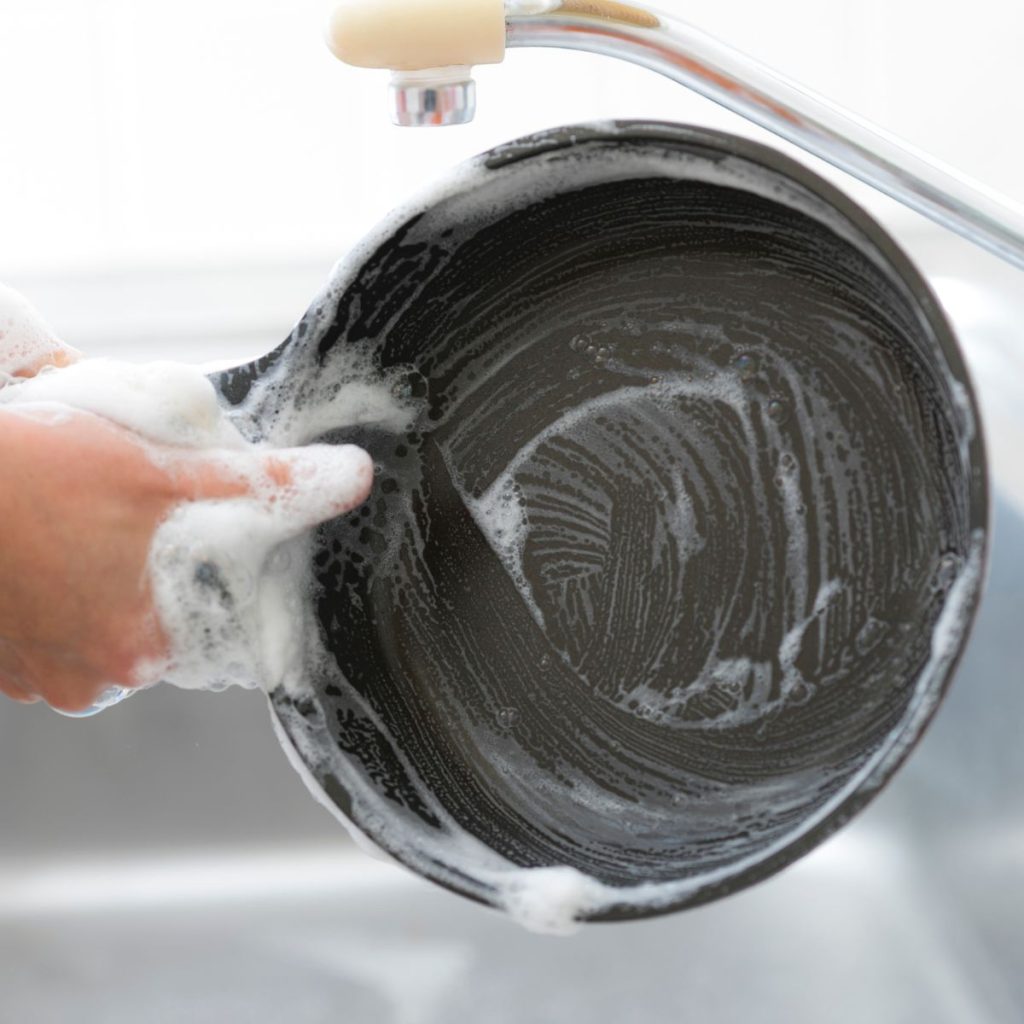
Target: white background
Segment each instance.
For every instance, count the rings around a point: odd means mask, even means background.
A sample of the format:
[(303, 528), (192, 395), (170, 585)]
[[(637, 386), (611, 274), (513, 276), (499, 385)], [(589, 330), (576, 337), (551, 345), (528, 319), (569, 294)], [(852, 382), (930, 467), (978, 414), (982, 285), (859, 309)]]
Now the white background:
[[(652, 73), (605, 59), (556, 51), (512, 51), (503, 67), (478, 69), (479, 115), (473, 126), (441, 130), (401, 130), (387, 123), (385, 73), (351, 70), (334, 61), (322, 43), (322, 0), (32, 0), (0, 0), (0, 279), (29, 291), (67, 339), (89, 349), (122, 351), (151, 343), (180, 348), (182, 357), (212, 359), (272, 343), (304, 308), (333, 263), (370, 224), (454, 163), (500, 141), (555, 124), (606, 117), (657, 117), (712, 125), (763, 138), (766, 134)], [(916, 0), (861, 0), (857, 4), (801, 0), (662, 0), (673, 12), (1016, 198), (1023, 199), (1024, 74), (1018, 64), (1024, 32), (1024, 5), (978, 0), (968, 7)]]

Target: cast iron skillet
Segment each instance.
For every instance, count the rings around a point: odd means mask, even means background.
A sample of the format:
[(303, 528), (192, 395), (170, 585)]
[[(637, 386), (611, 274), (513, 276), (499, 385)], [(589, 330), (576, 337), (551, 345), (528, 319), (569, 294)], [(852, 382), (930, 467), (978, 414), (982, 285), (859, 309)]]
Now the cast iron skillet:
[[(554, 130), (493, 149), (428, 199), (400, 213), (349, 260), (330, 289), (271, 356), (215, 378), (225, 400), (238, 405), (266, 373), (328, 374), (339, 346), (358, 346), (382, 372), (398, 367), (421, 412), (408, 432), (366, 426), (328, 436), (368, 447), (382, 470), (365, 508), (320, 529), (313, 563), (320, 635), (331, 658), (309, 664), (313, 697), (270, 696), (276, 716), (312, 783), (368, 837), (422, 874), (471, 898), (495, 903), (494, 887), (448, 851), (448, 834), (460, 828), (516, 866), (572, 865), (624, 891), (622, 901), (590, 916), (617, 920), (701, 903), (753, 883), (792, 862), (844, 823), (885, 783), (919, 737), (947, 686), (979, 597), (987, 514), (985, 464), (973, 394), (954, 337), (927, 284), (878, 224), (836, 189), (781, 154), (734, 136), (669, 124), (628, 123)], [(635, 901), (628, 886), (682, 880), (672, 899), (657, 908)], [(410, 850), (396, 825), (418, 836)]]

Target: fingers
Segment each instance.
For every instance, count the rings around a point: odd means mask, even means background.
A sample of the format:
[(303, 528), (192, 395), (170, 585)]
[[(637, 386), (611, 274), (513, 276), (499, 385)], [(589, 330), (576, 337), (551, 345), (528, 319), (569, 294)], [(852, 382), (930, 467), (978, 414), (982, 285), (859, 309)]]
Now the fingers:
[(368, 453), (354, 445), (316, 445), (267, 453), (256, 450), (223, 452), (214, 457), (186, 457), (177, 468), (176, 480), (181, 500), (202, 501), (248, 498), (255, 499), (276, 515), (287, 519), (297, 533), (351, 510), (366, 500), (372, 487), (373, 463)]
[(293, 479), (286, 451), (269, 455), (253, 449), (238, 451), (220, 451), (216, 453), (198, 453), (184, 456), (174, 468), (179, 499), (191, 501), (207, 501), (249, 497), (289, 486)]
[(22, 659), (13, 645), (4, 638), (0, 637), (0, 691), (10, 698), (23, 703), (34, 703), (39, 699), (31, 689), (27, 676), (27, 669)]
[(30, 704), (43, 700), (59, 710), (80, 711), (90, 706), (104, 686), (87, 676), (77, 664), (63, 664), (59, 660), (42, 656), (37, 652), (28, 651), (0, 638), (0, 692), (20, 703)]
[(98, 684), (88, 677), (65, 676), (53, 681), (47, 688), (43, 695), (45, 702), (58, 711), (77, 714), (91, 708), (108, 687), (107, 684)]
[(297, 530), (308, 529), (357, 507), (366, 500), (372, 488), (373, 476), (373, 460), (366, 451), (354, 445), (316, 445), (280, 453), (273, 461), (280, 459), (283, 465), (270, 467), (271, 474), (285, 470), (290, 478), (289, 484), (279, 489), (284, 511)]
[(0, 673), (0, 692), (9, 698), (20, 703), (27, 704), (39, 703), (40, 697), (24, 689), (11, 679)]
[(27, 378), (33, 377), (46, 367), (62, 368), (68, 366), (82, 358), (82, 353), (58, 340), (54, 339), (43, 351), (37, 351), (34, 358), (26, 365), (11, 371), (13, 376)]
[(149, 666), (158, 664), (168, 645), (154, 618), (152, 623), (139, 626), (125, 625), (119, 643), (107, 643), (87, 657), (60, 650), (16, 649), (14, 645), (0, 638), (0, 693), (18, 702), (28, 704), (44, 701), (60, 712), (78, 713), (90, 708), (112, 686), (135, 687), (155, 681), (145, 671)]
[(247, 453), (195, 454), (189, 453), (174, 463), (170, 472), (173, 483), (174, 496), (177, 500), (194, 502), (223, 500), (247, 497), (252, 491), (252, 470), (257, 467), (251, 462)]

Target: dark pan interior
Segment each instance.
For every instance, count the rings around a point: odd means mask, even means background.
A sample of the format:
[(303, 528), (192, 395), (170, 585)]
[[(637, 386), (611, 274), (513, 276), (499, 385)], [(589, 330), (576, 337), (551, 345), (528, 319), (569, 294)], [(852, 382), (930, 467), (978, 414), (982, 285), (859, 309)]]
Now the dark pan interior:
[[(496, 151), (466, 185), (398, 224), (357, 262), (327, 326), (314, 340), (298, 331), (275, 358), (303, 348), (369, 343), (381, 368), (402, 367), (424, 413), (408, 434), (363, 428), (343, 436), (368, 448), (383, 470), (365, 508), (322, 529), (318, 543), (319, 621), (343, 679), (323, 677), (302, 713), (314, 714), (386, 806), (436, 826), (436, 800), (463, 829), (518, 865), (571, 864), (614, 886), (695, 877), (738, 863), (785, 862), (812, 843), (805, 825), (847, 792), (872, 756), (921, 729), (915, 703), (942, 690), (951, 665), (932, 663), (932, 628), (986, 518), (980, 447), (964, 408), (963, 371), (951, 337), (925, 285), (876, 227), (848, 201), (794, 164), (751, 144), (692, 129), (621, 127), (612, 131), (553, 133)], [(392, 844), (377, 820), (361, 820), (347, 784), (310, 765), (333, 799), (384, 846)], [(867, 793), (852, 792), (815, 836), (847, 817)], [(236, 401), (257, 366), (220, 381)]]

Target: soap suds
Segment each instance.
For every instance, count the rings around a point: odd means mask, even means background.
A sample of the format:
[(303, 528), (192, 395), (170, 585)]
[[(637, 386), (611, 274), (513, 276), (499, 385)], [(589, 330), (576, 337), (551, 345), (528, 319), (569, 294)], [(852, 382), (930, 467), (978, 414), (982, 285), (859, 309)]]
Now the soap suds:
[(288, 460), (292, 481), (286, 488), (269, 482), (259, 470), (246, 475), (253, 498), (179, 504), (157, 530), (151, 547), (150, 566), (156, 604), (173, 645), (169, 664), (148, 667), (150, 681), (164, 680), (186, 688), (206, 688), (230, 685), (258, 685), (269, 691), (281, 685), (293, 695), (304, 688), (305, 619), (310, 598), (302, 570), (310, 559), (308, 532), (315, 525), (360, 503), (369, 489), (373, 471), (371, 457), (353, 445), (329, 446), (307, 446)]
[[(901, 742), (897, 734), (811, 814), (777, 842), (714, 869), (677, 881), (610, 887), (568, 866), (521, 868), (460, 827), (433, 796), (429, 784), (396, 752), (436, 825), (429, 826), (388, 798), (349, 753), (340, 750), (318, 704), (300, 712), (293, 703), (276, 703), (284, 744), (309, 787), (344, 824), (352, 826), (315, 780), (330, 777), (351, 797), (350, 817), (404, 863), (423, 874), (499, 906), (530, 930), (566, 934), (581, 920), (625, 905), (655, 910), (722, 884), (776, 855), (825, 822), (858, 790), (884, 778)], [(337, 679), (337, 667), (318, 645), (313, 623), (289, 617), (308, 592), (309, 540), (301, 537), (272, 546), (283, 526), (253, 499), (253, 543), (233, 548), (227, 503), (198, 512), (199, 521), (188, 523), (188, 508), (166, 523), (167, 543), (158, 545), (170, 593), (164, 602), (192, 608), (189, 630), (210, 622), (220, 648), (219, 631), (230, 639), (221, 666), (227, 671), (258, 635), (236, 621), (238, 607), (270, 608), (268, 620), (293, 623), (264, 656), (270, 688), (287, 691), (303, 682), (292, 655), (304, 642), (307, 665), (318, 661), (327, 678)], [(270, 370), (228, 421), (246, 446), (302, 444), (345, 424), (377, 423), (397, 433), (415, 419), (416, 407), (405, 401), (396, 380), (370, 374), (368, 354), (353, 346), (345, 348), (341, 372), (293, 374), (285, 359)], [(791, 539), (785, 571), (795, 582), (788, 600), (786, 629), (756, 661), (738, 651), (715, 651), (708, 661), (708, 684), (736, 690), (736, 702), (726, 713), (739, 721), (754, 720), (771, 710), (769, 657), (782, 669), (782, 693), (801, 694), (797, 657), (813, 627), (823, 634), (833, 604), (839, 605), (848, 581), (820, 572), (812, 577), (802, 567), (807, 556), (802, 488), (787, 477), (773, 493), (767, 482), (759, 501), (779, 503)], [(516, 483), (516, 470), (534, 456), (539, 445), (616, 405), (615, 396), (606, 396), (573, 413), (522, 449), (484, 495), (462, 495), (539, 625), (545, 618), (521, 571), (523, 549), (529, 529), (528, 512)], [(666, 402), (680, 398), (709, 398), (732, 407), (743, 428), (742, 443), (752, 451), (776, 443), (770, 422), (787, 414), (802, 423), (805, 435), (813, 430), (807, 410), (772, 407), (761, 417), (738, 370), (710, 366), (711, 378), (674, 377), (654, 386), (646, 379), (621, 391)], [(649, 173), (695, 176), (785, 202), (857, 243), (861, 236), (819, 198), (781, 179), (751, 174), (742, 160), (727, 158), (711, 169), (705, 160), (667, 162), (651, 155)], [(931, 660), (920, 674), (917, 688), (929, 694), (957, 652), (976, 595), (983, 537), (979, 534), (949, 591), (933, 636)], [(570, 175), (575, 187), (607, 179), (606, 157), (597, 151), (590, 157), (538, 175), (512, 177), (513, 201), (525, 206), (561, 189)], [(434, 191), (417, 205), (399, 211), (340, 266), (320, 305), (329, 312), (363, 262), (415, 209), (425, 210), (445, 194)], [(634, 702), (636, 715), (670, 716), (677, 709), (663, 693), (634, 686), (610, 697), (620, 708)], [(676, 494), (676, 541), (684, 554), (699, 547), (685, 493)], [(448, 189), (455, 193), (487, 173), (479, 162), (456, 175)], [(385, 728), (361, 695), (345, 692), (372, 726)], [(903, 722), (899, 734), (917, 736), (916, 724)], [(715, 729), (715, 721), (705, 714), (695, 727)], [(700, 694), (701, 681), (689, 680), (692, 693)], [(644, 167), (634, 163), (627, 174), (642, 174)], [(197, 577), (205, 603), (196, 600)], [(310, 326), (314, 336), (323, 326), (314, 320)]]
[[(835, 444), (823, 445), (822, 422), (836, 422), (835, 410), (809, 402), (803, 382), (776, 361), (772, 391), (756, 393), (746, 363), (705, 361), (679, 373), (641, 372), (629, 381), (630, 370), (612, 351), (602, 360), (607, 371), (618, 374), (622, 386), (587, 400), (538, 431), (476, 490), (462, 476), (448, 436), (442, 453), (455, 488), (537, 624), (544, 629), (552, 605), (542, 605), (524, 569), (525, 550), (539, 518), (523, 490), (522, 471), (532, 469), (536, 488), (538, 451), (570, 435), (575, 440), (641, 403), (684, 417), (701, 402), (730, 410), (729, 427), (738, 427), (733, 458), (744, 468), (753, 515), (772, 518), (785, 529), (786, 547), (779, 560), (781, 627), (754, 656), (741, 649), (712, 651), (699, 678), (683, 677), (675, 694), (626, 681), (619, 692), (594, 696), (662, 724), (684, 708), (684, 697), (711, 690), (734, 691), (735, 699), (686, 719), (680, 714), (672, 727), (718, 731), (722, 724), (763, 723), (784, 701), (803, 706), (830, 680), (809, 679), (801, 668), (819, 658), (829, 636), (857, 633), (859, 609), (852, 575), (831, 571), (822, 542), (807, 525), (822, 505), (845, 501), (851, 472), (865, 472), (854, 460), (839, 462), (846, 438), (837, 430)], [(842, 774), (828, 797), (778, 839), (690, 877), (664, 883), (608, 886), (563, 864), (522, 869), (465, 830), (434, 797), (430, 783), (395, 743), (389, 747), (425, 809), (421, 817), (384, 793), (380, 779), (331, 741), (337, 731), (321, 706), (298, 708), (285, 702), (275, 704), (284, 734), (299, 751), (311, 789), (322, 792), (317, 780), (329, 779), (352, 799), (349, 816), (401, 861), (424, 875), (500, 907), (531, 930), (562, 933), (571, 930), (581, 918), (604, 915), (619, 905), (653, 910), (692, 898), (785, 853), (803, 837), (821, 827), (871, 781), (906, 735), (917, 738), (918, 725), (904, 720), (855, 773)], [(853, 224), (813, 193), (776, 175), (752, 171), (744, 159), (662, 158), (660, 152), (616, 164), (608, 152), (614, 144), (601, 142), (572, 160), (516, 163), (517, 143), (509, 144), (502, 195), (474, 186), (493, 173), (482, 160), (458, 171), (446, 186), (397, 211), (338, 268), (333, 288), (341, 293), (401, 227), (449, 196), (457, 196), (462, 222), (488, 224), (493, 210), (524, 209), (560, 192), (622, 177), (691, 177), (759, 195), (794, 208), (849, 242), (872, 263), (886, 262)], [(976, 567), (984, 537), (975, 534), (961, 585), (952, 584), (937, 629), (936, 653), (917, 678), (916, 690), (931, 693), (954, 657), (977, 595)], [(675, 513), (663, 517), (675, 553), (682, 564), (705, 544), (680, 484), (674, 492)], [(387, 726), (362, 694), (329, 665), (326, 676), (344, 692), (345, 710), (388, 744)], [(477, 383), (496, 377), (519, 351), (498, 346), (481, 354), (472, 379)], [(501, 759), (506, 748), (487, 748), (488, 768), (506, 779), (523, 769), (523, 760)], [(786, 447), (793, 434), (818, 443), (832, 463), (809, 462), (807, 452)], [(598, 805), (607, 794), (585, 792), (579, 779), (563, 780), (566, 799)], [(765, 347), (754, 341), (734, 347), (737, 361), (753, 350), (766, 363)], [(627, 319), (609, 310), (608, 338), (617, 325), (628, 335)], [(521, 786), (541, 791), (551, 776), (523, 777)], [(806, 791), (818, 790), (823, 772), (808, 772)], [(771, 808), (785, 811), (794, 794), (786, 790)], [(404, 539), (418, 558), (420, 539), (411, 529)], [(840, 520), (833, 541), (843, 543), (850, 521)], [(679, 324), (680, 334), (697, 333), (701, 324)], [(974, 425), (966, 420), (962, 440), (973, 441)], [(768, 804), (777, 794), (766, 784), (760, 793)], [(489, 166), (500, 166), (506, 154), (498, 149)], [(873, 365), (859, 361), (866, 375), (877, 375)]]
[(346, 353), (326, 384), (299, 403), (283, 381), (272, 376), (252, 399), (274, 404), (256, 441), (243, 435), (244, 415), (232, 415), (207, 377), (196, 367), (168, 362), (133, 364), (105, 359), (88, 359), (25, 379), (13, 373), (36, 364), (53, 350), (52, 333), (24, 299), (7, 289), (0, 293), (0, 322), (7, 333), (0, 346), (5, 374), (0, 391), (0, 408), (53, 423), (64, 422), (73, 411), (94, 414), (139, 435), (155, 465), (182, 470), (183, 449), (219, 467), (226, 478), (242, 481), (249, 493), (245, 497), (179, 503), (159, 526), (151, 544), (148, 567), (155, 605), (171, 648), (165, 661), (140, 663), (136, 673), (139, 686), (165, 680), (183, 688), (217, 688), (234, 685), (299, 692), (302, 686), (309, 600), (310, 528), (361, 503), (370, 488), (374, 469), (369, 455), (353, 445), (307, 445), (280, 460), (289, 481), (275, 480), (270, 471), (275, 452), (341, 428), (381, 420), (397, 428), (412, 415), (387, 385), (374, 381), (355, 353)]
[(504, 887), (504, 906), (509, 915), (530, 930), (540, 933), (559, 935), (573, 934), (579, 927), (579, 918), (581, 914), (598, 909), (609, 900), (609, 891), (607, 887), (572, 867), (560, 866), (546, 868), (524, 869), (516, 872)]
[[(436, 879), (441, 864), (442, 877), (463, 888), (468, 882), (481, 897), (496, 904), (523, 928), (539, 934), (570, 935), (578, 931), (583, 921), (619, 906), (653, 912), (718, 886), (782, 852), (828, 820), (855, 792), (880, 786), (906, 750), (903, 736), (916, 734), (915, 726), (934, 711), (936, 699), (919, 702), (911, 727), (902, 727), (839, 790), (777, 842), (719, 868), (676, 881), (618, 886), (607, 885), (567, 865), (525, 869), (508, 861), (464, 830), (425, 789), (423, 795), (441, 826), (430, 829), (387, 808), (373, 784), (328, 740), (329, 734), (317, 708), (310, 717), (302, 717), (289, 705), (279, 706), (278, 731), (286, 750), (298, 748), (293, 763), (317, 799), (353, 834), (363, 834), (324, 794), (314, 775), (330, 774), (342, 780), (353, 801), (352, 817), (368, 828), (403, 864)], [(926, 693), (936, 672), (948, 671), (966, 629), (981, 570), (985, 534), (978, 530), (972, 537), (970, 553), (951, 587), (933, 634), (931, 659), (918, 675), (917, 688)], [(826, 584), (815, 599), (814, 615), (824, 612), (837, 588)], [(792, 651), (796, 633), (787, 635), (782, 647)]]
[(78, 356), (77, 352), (57, 340), (55, 333), (38, 312), (22, 295), (10, 288), (0, 284), (0, 386), (16, 376), (30, 372), (40, 366), (56, 359), (61, 360), (69, 356), (73, 358)]
[(224, 414), (212, 384), (201, 372), (191, 366), (169, 362), (133, 364), (106, 359), (86, 359), (58, 371), (50, 371), (14, 383), (0, 393), (0, 404), (20, 408), (56, 407), (92, 413), (138, 434), (148, 441), (165, 445), (198, 449), (211, 448), (240, 450), (247, 447), (246, 442)]

